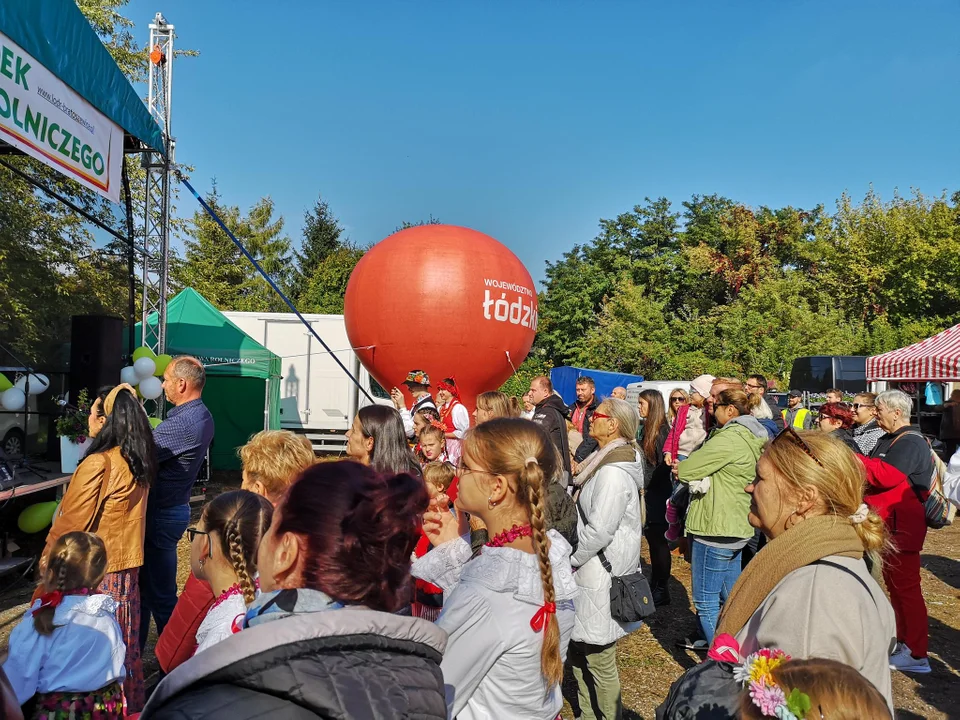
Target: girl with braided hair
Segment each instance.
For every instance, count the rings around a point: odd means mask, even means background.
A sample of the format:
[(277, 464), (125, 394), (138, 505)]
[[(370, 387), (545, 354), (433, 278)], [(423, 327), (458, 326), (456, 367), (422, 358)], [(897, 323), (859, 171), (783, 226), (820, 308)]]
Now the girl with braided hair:
[(265, 497), (245, 490), (225, 492), (204, 507), (198, 525), (187, 530), (191, 543), (191, 570), (196, 577), (210, 586), (215, 599), (196, 632), (197, 652), (201, 652), (240, 630), (247, 605), (253, 603), (259, 593), (256, 581), (256, 557), (260, 540), (269, 528), (273, 513), (273, 506)]
[(125, 717), (123, 682), (126, 676), (124, 664), (126, 652), (121, 628), (116, 617), (118, 604), (110, 595), (98, 593), (97, 589), (104, 577), (108, 563), (105, 544), (96, 534), (74, 531), (61, 535), (49, 550), (43, 575), (42, 594), (34, 601), (10, 636), (8, 657), (2, 666), (21, 705), (34, 698), (35, 714), (25, 713), (29, 717), (42, 717), (54, 720), (92, 715), (107, 720)]
[[(436, 547), (414, 563), (413, 574), (444, 589), (444, 608), (436, 624), (450, 636), (441, 666), (447, 690), (448, 715), (463, 720), (518, 717), (534, 720), (554, 720), (563, 705), (560, 688), (566, 651), (574, 625), (574, 599), (578, 593), (570, 563), (570, 546), (556, 530), (547, 530), (546, 505), (547, 482), (556, 474), (560, 457), (543, 429), (528, 420), (498, 417), (466, 432), (458, 473), (459, 485), (453, 513), (448, 510), (448, 498), (443, 495), (431, 499), (431, 508), (424, 517), (423, 529)], [(489, 540), (476, 555), (462, 535), (467, 528), (465, 513), (478, 516), (488, 528)]]

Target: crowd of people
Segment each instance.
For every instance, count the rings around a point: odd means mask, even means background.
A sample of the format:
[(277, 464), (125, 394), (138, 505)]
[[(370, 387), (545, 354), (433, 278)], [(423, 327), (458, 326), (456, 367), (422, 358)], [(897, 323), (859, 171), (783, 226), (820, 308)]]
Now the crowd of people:
[[(829, 398), (816, 415), (793, 394), (782, 412), (770, 401), (762, 375), (742, 380), (702, 375), (666, 394), (646, 389), (631, 403), (624, 387), (600, 398), (590, 377), (577, 380), (575, 402), (567, 407), (546, 376), (534, 378), (521, 402), (494, 390), (474, 398), (473, 422), (453, 377), (433, 385), (425, 371), (413, 370), (387, 404), (361, 407), (346, 435), (348, 460), (318, 462), (307, 439), (288, 431), (262, 431), (241, 448), (242, 486), (208, 501), (192, 526), (189, 497), (215, 428), (202, 399), (205, 371), (195, 358), (179, 357), (168, 365), (162, 383), (174, 410), (153, 430), (132, 387), (123, 385), (100, 392), (89, 415), (90, 448), (67, 488), (41, 556), (39, 585), (30, 607), (11, 634), (3, 681), (9, 702), (27, 717), (255, 718), (260, 717), (527, 719), (556, 720), (566, 698), (576, 718), (612, 720), (623, 716), (616, 644), (641, 624), (620, 609), (625, 583), (641, 566), (642, 541), (649, 545), (649, 602), (669, 605), (673, 549), (689, 559), (697, 622), (683, 646), (740, 667), (727, 678), (727, 699), (697, 666), (679, 679), (657, 717), (693, 717), (678, 708), (727, 702), (731, 717), (816, 717), (802, 708), (819, 707), (819, 717), (892, 718), (891, 670), (928, 673), (926, 609), (920, 585), (920, 555), (927, 528), (924, 506), (935, 465), (927, 441), (910, 422), (911, 399), (899, 390)], [(142, 656), (153, 619), (161, 682), (145, 689)], [(179, 594), (177, 545), (185, 533), (191, 545), (189, 574)]]

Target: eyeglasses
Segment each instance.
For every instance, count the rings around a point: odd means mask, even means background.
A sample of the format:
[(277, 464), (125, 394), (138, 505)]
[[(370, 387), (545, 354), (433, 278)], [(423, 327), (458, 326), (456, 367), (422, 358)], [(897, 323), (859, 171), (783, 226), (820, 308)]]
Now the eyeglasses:
[(797, 432), (793, 427), (788, 425), (775, 437), (773, 442), (777, 442), (780, 438), (785, 436), (798, 447), (815, 462), (822, 468), (824, 467), (822, 463), (809, 446)]
[(604, 419), (613, 419), (612, 416), (600, 413), (595, 411), (592, 416), (595, 420), (597, 418)]
[(850, 407), (855, 411), (861, 408), (871, 408), (876, 406), (872, 404), (868, 404), (852, 403)]
[(457, 477), (463, 478), (467, 474), (473, 473), (474, 474), (487, 474), (494, 475), (498, 474), (488, 471), (480, 470), (471, 468), (461, 463), (457, 465), (456, 471)]
[(672, 402), (683, 402), (684, 398), (681, 396), (677, 396), (675, 397), (671, 397), (670, 400)]
[(195, 527), (189, 527), (185, 530), (191, 543), (198, 535), (206, 536), (209, 540), (210, 533), (206, 531), (202, 531)]

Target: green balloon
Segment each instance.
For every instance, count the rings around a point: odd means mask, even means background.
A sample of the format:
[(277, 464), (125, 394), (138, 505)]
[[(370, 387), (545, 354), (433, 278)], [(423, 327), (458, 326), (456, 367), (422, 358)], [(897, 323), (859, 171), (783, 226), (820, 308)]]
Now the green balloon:
[(143, 357), (147, 357), (155, 360), (156, 356), (154, 352), (150, 348), (145, 346), (141, 346), (134, 350), (132, 358), (134, 362), (139, 359)]
[(0, 392), (2, 392), (14, 386), (13, 384), (4, 374), (0, 373)]
[(157, 428), (155, 427), (159, 426), (163, 419), (154, 417), (150, 417), (149, 422), (152, 428)]
[(167, 354), (162, 354), (157, 356), (155, 360), (156, 368), (154, 375), (157, 377), (162, 377), (165, 370), (172, 360), (171, 356)]
[(59, 503), (55, 500), (50, 502), (38, 503), (30, 506), (24, 509), (19, 516), (18, 521), (18, 526), (21, 531), (29, 534), (39, 532), (45, 529), (51, 523)]

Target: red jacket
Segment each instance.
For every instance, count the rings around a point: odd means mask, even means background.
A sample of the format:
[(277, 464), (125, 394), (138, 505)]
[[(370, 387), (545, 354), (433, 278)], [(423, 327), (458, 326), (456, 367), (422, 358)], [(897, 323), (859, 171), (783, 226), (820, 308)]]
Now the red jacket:
[(905, 474), (892, 465), (878, 458), (870, 458), (858, 455), (866, 470), (868, 486), (865, 493), (864, 502), (876, 511), (885, 523), (897, 548), (906, 552), (921, 552), (924, 543), (927, 527), (924, 507)]
[(215, 600), (211, 589), (207, 584), (199, 580), (191, 573), (187, 580), (183, 591), (179, 597), (176, 606), (155, 647), (155, 654), (163, 671), (168, 674), (175, 668), (192, 657), (197, 649), (196, 634), (198, 628)]

